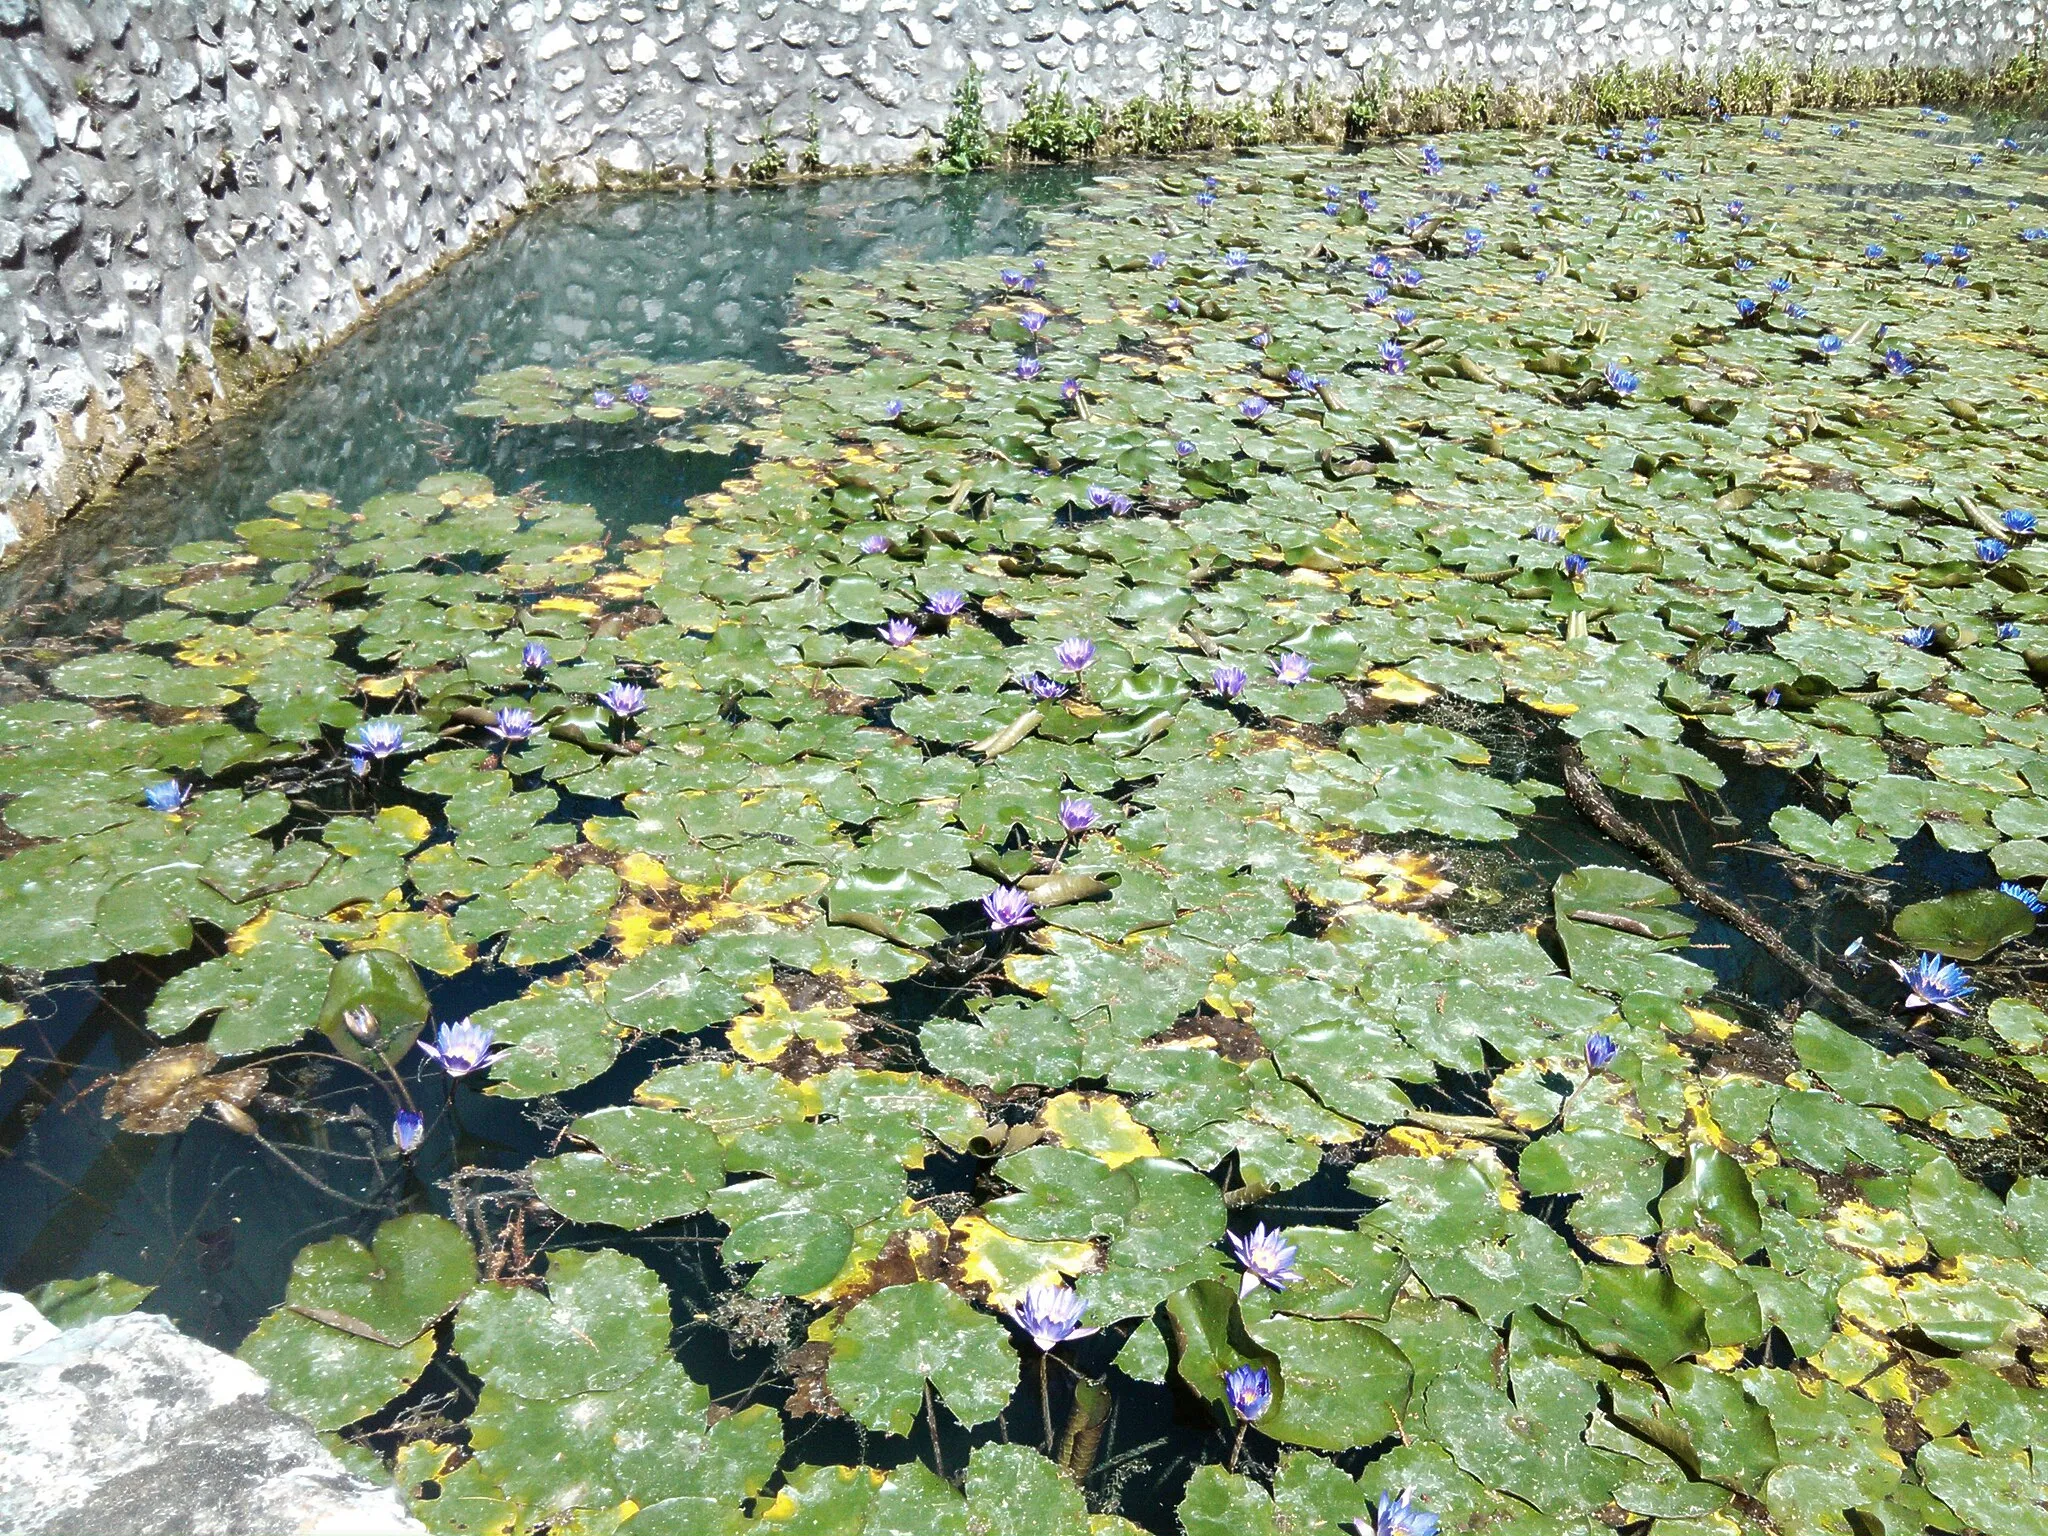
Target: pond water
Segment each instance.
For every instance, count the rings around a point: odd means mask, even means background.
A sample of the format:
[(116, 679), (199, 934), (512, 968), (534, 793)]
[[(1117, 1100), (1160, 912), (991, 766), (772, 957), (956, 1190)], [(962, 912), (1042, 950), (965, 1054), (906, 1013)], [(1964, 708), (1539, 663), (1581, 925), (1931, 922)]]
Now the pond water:
[(14, 570), (0, 714), (0, 953), (20, 1017), (0, 1032), (0, 1261), (70, 1319), (143, 1301), (249, 1359), (363, 1466), (388, 1466), (434, 1530), (1187, 1531), (1329, 1530), (1404, 1486), (1446, 1529), (1744, 1531), (1970, 1528), (2048, 1493), (2034, 1469), (2048, 1263), (2036, 887), (2048, 873), (2042, 302), (2048, 283), (2038, 136), (1925, 113), (1682, 122), (1028, 176), (572, 201), (524, 220)]

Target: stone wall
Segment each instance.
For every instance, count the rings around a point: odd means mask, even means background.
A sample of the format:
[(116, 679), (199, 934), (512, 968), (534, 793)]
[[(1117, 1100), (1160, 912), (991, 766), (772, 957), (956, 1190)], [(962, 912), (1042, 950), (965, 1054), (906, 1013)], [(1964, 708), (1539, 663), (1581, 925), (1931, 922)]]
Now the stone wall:
[(1255, 100), (1312, 80), (1340, 99), (1385, 69), (1399, 82), (1461, 77), (1542, 86), (1619, 61), (1707, 68), (1754, 51), (1788, 53), (1801, 63), (1994, 66), (2037, 37), (2031, 0), (513, 0), (0, 0), (0, 551), (37, 534), (287, 355), (326, 340), (524, 205), (538, 171), (594, 186), (602, 170), (730, 169), (772, 150), (794, 158), (812, 141), (830, 166), (901, 164), (934, 141), (969, 65), (986, 74), (991, 123), (1013, 122), (1026, 85), (1065, 80), (1078, 95), (1111, 102), (1160, 91), (1181, 71), (1201, 101)]

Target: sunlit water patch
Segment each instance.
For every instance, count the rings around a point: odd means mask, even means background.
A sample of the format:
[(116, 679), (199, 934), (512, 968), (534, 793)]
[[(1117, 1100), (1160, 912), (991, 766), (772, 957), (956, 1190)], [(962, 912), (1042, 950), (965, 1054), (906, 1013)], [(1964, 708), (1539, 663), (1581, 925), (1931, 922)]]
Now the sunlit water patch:
[[(13, 1279), (115, 1270), (241, 1346), (289, 1404), (388, 1463), (436, 1529), (1310, 1532), (1362, 1519), (1392, 1528), (1713, 1531), (1985, 1528), (2041, 1501), (2033, 1454), (2048, 1256), (2035, 920), (2048, 870), (2040, 312), (2048, 247), (2032, 141), (1888, 112), (1849, 121), (1654, 124), (1118, 170), (1077, 191), (1002, 255), (924, 249), (802, 274), (776, 344), (718, 347), (629, 282), (535, 305), (400, 416), (417, 458), (292, 462), (226, 515), (167, 513), (152, 549), (11, 653), (17, 695), (0, 713), (8, 962), (26, 1005), (11, 1179), (52, 1189)], [(252, 1259), (231, 1208), (238, 1185), (274, 1199)], [(72, 1030), (119, 1080), (40, 1061)], [(137, 1299), (111, 1280), (69, 1301), (74, 1313)]]

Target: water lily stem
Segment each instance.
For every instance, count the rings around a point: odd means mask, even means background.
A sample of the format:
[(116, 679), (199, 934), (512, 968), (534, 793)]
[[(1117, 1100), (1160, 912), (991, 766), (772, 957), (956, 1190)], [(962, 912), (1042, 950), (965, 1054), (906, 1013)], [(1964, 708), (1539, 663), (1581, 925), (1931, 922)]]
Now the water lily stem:
[(943, 1481), (948, 1480), (944, 1464), (939, 1429), (936, 1417), (936, 1407), (930, 1382), (928, 1378), (923, 1385), (924, 1412), (930, 1438), (934, 1473)]
[(1049, 1459), (1054, 1455), (1055, 1441), (1049, 1389), (1048, 1355), (1041, 1352), (1039, 1360), (1039, 1381), (1045, 1443), (1045, 1453)]
[(1226, 1471), (1234, 1473), (1237, 1460), (1248, 1430), (1248, 1423), (1240, 1422), (1226, 1461)]

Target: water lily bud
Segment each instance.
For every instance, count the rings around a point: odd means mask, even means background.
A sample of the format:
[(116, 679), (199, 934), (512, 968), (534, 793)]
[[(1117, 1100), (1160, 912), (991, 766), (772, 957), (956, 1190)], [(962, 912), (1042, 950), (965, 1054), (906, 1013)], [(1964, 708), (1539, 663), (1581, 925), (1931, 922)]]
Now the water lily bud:
[(255, 1135), (258, 1130), (256, 1122), (241, 1108), (224, 1100), (214, 1100), (211, 1106), (218, 1118), (232, 1130), (242, 1135)]
[(381, 1033), (381, 1026), (374, 1012), (367, 1006), (360, 1005), (346, 1011), (343, 1016), (343, 1023), (349, 1034), (359, 1042), (367, 1046), (376, 1045)]

